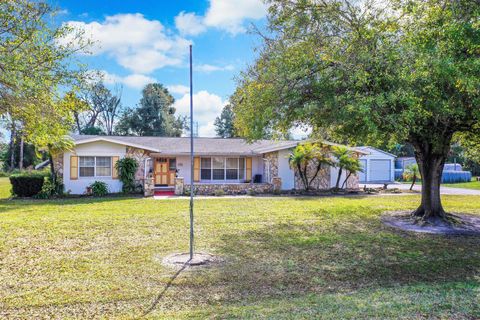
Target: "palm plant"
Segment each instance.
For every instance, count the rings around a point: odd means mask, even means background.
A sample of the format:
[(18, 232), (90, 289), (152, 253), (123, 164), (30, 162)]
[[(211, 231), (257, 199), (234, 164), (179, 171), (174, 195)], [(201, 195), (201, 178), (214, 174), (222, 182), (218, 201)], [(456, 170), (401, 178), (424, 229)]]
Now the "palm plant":
[[(323, 165), (332, 165), (333, 163), (329, 156), (328, 147), (320, 143), (307, 143), (299, 145), (294, 149), (293, 149), (289, 157), (289, 163), (292, 168), (296, 169), (304, 186), (305, 190), (309, 190), (313, 181), (318, 175)], [(312, 162), (315, 161), (316, 165), (311, 176), (309, 176), (309, 168)]]
[(420, 177), (420, 174), (418, 164), (414, 163), (407, 166), (403, 174), (404, 179), (407, 180), (412, 179), (412, 183), (409, 189), (412, 190), (415, 184), (418, 177)]
[(335, 166), (339, 169), (336, 183), (335, 188), (339, 189), (342, 174), (344, 171), (348, 173), (346, 178), (342, 185), (342, 189), (344, 187), (348, 179), (352, 174), (356, 174), (362, 171), (362, 167), (360, 162), (352, 150), (344, 146), (333, 146), (332, 149), (332, 154), (336, 159)]

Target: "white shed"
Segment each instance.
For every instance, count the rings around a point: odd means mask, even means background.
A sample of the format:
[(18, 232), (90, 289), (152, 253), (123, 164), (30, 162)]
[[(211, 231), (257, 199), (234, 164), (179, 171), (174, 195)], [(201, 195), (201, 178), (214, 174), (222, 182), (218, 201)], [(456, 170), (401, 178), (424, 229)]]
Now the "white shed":
[(361, 150), (369, 153), (368, 155), (364, 155), (360, 157), (361, 163), (364, 171), (359, 174), (359, 183), (380, 183), (393, 182), (395, 169), (394, 163), (396, 155), (394, 155), (376, 148), (368, 146), (356, 147)]

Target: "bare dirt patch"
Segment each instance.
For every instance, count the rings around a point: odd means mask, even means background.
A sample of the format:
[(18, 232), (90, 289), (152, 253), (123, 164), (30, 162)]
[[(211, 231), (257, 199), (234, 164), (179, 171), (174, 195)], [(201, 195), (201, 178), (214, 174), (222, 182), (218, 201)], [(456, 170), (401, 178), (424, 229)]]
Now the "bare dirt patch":
[(189, 268), (210, 267), (221, 264), (224, 260), (219, 257), (208, 253), (197, 252), (199, 253), (194, 253), (192, 260), (188, 253), (174, 253), (164, 257), (162, 260), (162, 264), (165, 266), (178, 269), (185, 267)]
[(480, 216), (478, 216), (456, 213), (451, 216), (458, 222), (452, 223), (440, 220), (436, 220), (432, 222), (425, 223), (416, 219), (412, 216), (410, 211), (395, 211), (393, 212), (388, 212), (383, 215), (381, 219), (384, 224), (390, 227), (404, 231), (433, 234), (446, 235), (457, 235), (480, 236)]

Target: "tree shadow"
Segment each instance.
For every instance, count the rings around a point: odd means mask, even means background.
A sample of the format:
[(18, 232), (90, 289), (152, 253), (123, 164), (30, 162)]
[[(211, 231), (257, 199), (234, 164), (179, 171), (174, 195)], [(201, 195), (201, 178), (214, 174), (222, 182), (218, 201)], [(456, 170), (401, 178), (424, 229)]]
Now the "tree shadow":
[(267, 298), (278, 296), (328, 292), (343, 293), (364, 288), (378, 288), (421, 283), (438, 283), (454, 281), (478, 281), (480, 270), (479, 238), (434, 236), (430, 235), (419, 235), (396, 232), (382, 226), (378, 218), (356, 218), (350, 219), (346, 216), (333, 221), (300, 223), (297, 222), (263, 226), (243, 232), (234, 232), (224, 235), (217, 250), (219, 254), (226, 256), (229, 263), (223, 268), (216, 271), (217, 282), (225, 284), (224, 293), (225, 298), (243, 299), (248, 297)]
[(125, 196), (111, 196), (95, 198), (96, 197), (70, 197), (50, 199), (36, 199), (22, 198), (0, 199), (0, 214), (12, 211), (18, 210), (25, 207), (34, 206), (39, 208), (47, 206), (75, 206), (81, 204), (90, 204), (115, 202), (131, 200), (138, 199), (143, 199), (139, 196)]

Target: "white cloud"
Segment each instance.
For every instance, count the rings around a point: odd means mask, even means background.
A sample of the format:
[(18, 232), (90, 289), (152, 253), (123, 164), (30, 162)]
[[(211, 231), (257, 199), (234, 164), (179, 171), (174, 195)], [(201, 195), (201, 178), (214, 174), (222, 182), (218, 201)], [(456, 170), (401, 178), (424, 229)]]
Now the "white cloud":
[(218, 66), (207, 64), (201, 64), (193, 67), (196, 69), (194, 70), (207, 73), (218, 71), (230, 71), (234, 70), (234, 65)]
[(189, 87), (182, 85), (170, 85), (166, 87), (171, 93), (185, 95), (189, 93), (190, 89)]
[(182, 10), (175, 18), (175, 24), (180, 33), (184, 35), (190, 35), (194, 36), (204, 32), (206, 30), (206, 26), (203, 23), (203, 17), (199, 16), (194, 13), (187, 13)]
[(216, 135), (214, 121), (211, 121), (206, 124), (207, 125), (201, 126), (199, 126), (198, 131), (198, 136), (203, 137), (215, 137)]
[(124, 77), (109, 73), (105, 71), (100, 71), (103, 77), (103, 81), (107, 84), (122, 84), (135, 89), (143, 89), (144, 86), (148, 84), (157, 82), (158, 81), (154, 78), (139, 74), (132, 74)]
[(58, 15), (66, 15), (70, 14), (70, 13), (68, 9), (59, 9), (61, 10), (57, 10), (56, 13)]
[(217, 28), (228, 32), (234, 35), (245, 31), (244, 21), (248, 19), (258, 20), (266, 16), (267, 8), (262, 0), (244, 0), (240, 1), (224, 0), (210, 0), (209, 8), (204, 16), (199, 16), (194, 13), (186, 13), (183, 11), (175, 17), (176, 28), (183, 34), (188, 35), (197, 35), (205, 31), (209, 27)]
[[(204, 91), (199, 91), (193, 95), (194, 113), (193, 120), (198, 123), (200, 136), (215, 136), (214, 126), (213, 124), (215, 119), (221, 112), (227, 101), (222, 100), (220, 96)], [(189, 94), (187, 94), (175, 101), (174, 106), (178, 114), (182, 115), (189, 116), (190, 99)]]
[(146, 19), (142, 14), (119, 14), (111, 16), (107, 16), (103, 22), (93, 22), (87, 23), (80, 21), (71, 21), (66, 24), (85, 32), (85, 37), (89, 38), (95, 43), (91, 49), (93, 55), (106, 54), (112, 56), (121, 66), (135, 73), (141, 74), (142, 73), (146, 74), (158, 69), (166, 66), (179, 65), (188, 52), (189, 41), (179, 36), (170, 35), (159, 21)]
[(222, 0), (210, 0), (210, 5), (204, 19), (204, 24), (211, 27), (214, 27), (225, 30), (233, 34), (244, 32), (245, 30), (243, 23), (245, 19), (262, 19), (266, 14), (266, 6), (262, 0), (244, 0), (240, 1)]

